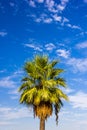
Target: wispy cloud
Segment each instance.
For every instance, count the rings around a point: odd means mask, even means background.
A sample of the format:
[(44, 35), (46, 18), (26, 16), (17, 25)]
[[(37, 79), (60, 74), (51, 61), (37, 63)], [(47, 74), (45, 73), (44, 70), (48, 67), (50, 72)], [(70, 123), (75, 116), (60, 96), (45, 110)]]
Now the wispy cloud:
[(0, 106), (0, 119), (1, 125), (5, 125), (13, 122), (11, 122), (13, 118), (14, 119), (20, 119), (26, 117), (33, 117), (31, 106), (30, 108), (24, 108), (26, 107), (21, 108), (17, 107), (16, 108), (6, 107)]
[[(0, 87), (7, 88), (17, 88), (17, 80), (16, 79), (21, 77), (23, 73), (23, 71), (21, 70), (17, 70), (19, 71), (15, 71), (12, 75), (5, 77), (1, 78), (0, 81)], [(16, 81), (15, 82), (15, 80), (16, 80)]]
[(0, 121), (0, 126), (5, 126), (6, 124), (6, 126), (8, 125), (15, 124), (10, 121)]
[(78, 58), (80, 59), (74, 58), (70, 58), (67, 62), (67, 64), (72, 66), (73, 68), (74, 73), (75, 72), (79, 71), (80, 72), (87, 72), (87, 58), (82, 59)]
[[(48, 23), (57, 22), (61, 22), (62, 20), (62, 16), (58, 14), (61, 12), (65, 9), (67, 4), (68, 4), (69, 0), (61, 0), (60, 3), (56, 1), (52, 0), (48, 0), (44, 1), (45, 0), (41, 0), (33, 1), (35, 0), (30, 0), (29, 3), (30, 6), (35, 7), (37, 8), (36, 4), (37, 6), (37, 2), (39, 5), (41, 3), (43, 7), (43, 14), (42, 12), (38, 15), (33, 17), (33, 16), (31, 17), (35, 20), (34, 21), (39, 23), (40, 22), (48, 24)], [(49, 13), (46, 13), (47, 10)]]
[(43, 0), (37, 0), (38, 3), (43, 3), (45, 1)]
[(24, 44), (24, 46), (31, 48), (37, 51), (40, 51), (41, 53), (42, 49), (41, 46), (32, 44)]
[(52, 22), (52, 18), (45, 18), (47, 19), (43, 19), (43, 23), (51, 23)]
[(60, 56), (64, 58), (69, 58), (70, 54), (70, 51), (69, 50), (59, 49), (56, 51), (58, 56)]
[(24, 118), (25, 117), (34, 116), (30, 114), (29, 116), (29, 112), (32, 112), (32, 109), (31, 108), (27, 108), (23, 107), (24, 108), (13, 108), (15, 109), (11, 108), (9, 109), (11, 110), (6, 110), (1, 112), (4, 114), (4, 118), (7, 117), (6, 119), (10, 119), (8, 120), (13, 119)]
[(7, 35), (7, 32), (3, 31), (0, 31), (0, 36), (3, 37)]
[(13, 100), (18, 100), (19, 96), (18, 98), (18, 95), (14, 95), (16, 96), (11, 96), (9, 97)]
[(9, 1), (10, 8), (14, 9), (13, 10), (13, 14), (11, 15), (16, 15), (18, 13), (19, 9), (19, 7), (18, 2), (14, 1)]
[(5, 77), (5, 78), (0, 79), (0, 87), (8, 88), (12, 88), (16, 87), (16, 83), (11, 79), (9, 77)]
[(40, 22), (50, 24), (48, 23), (52, 23), (53, 19), (51, 17), (44, 13), (43, 13), (38, 17), (35, 16), (34, 19), (35, 22), (40, 23)]
[(87, 31), (80, 30), (82, 31), (75, 36), (82, 37), (83, 37), (87, 35)]
[(13, 96), (13, 94), (17, 95), (18, 94), (18, 90), (16, 89), (12, 90), (11, 89), (8, 93), (8, 94), (12, 94)]
[(75, 92), (75, 90), (70, 88), (68, 88), (64, 90), (67, 94), (69, 94)]
[(12, 89), (14, 90), (9, 90), (8, 93), (9, 94), (11, 99), (14, 100), (19, 98), (18, 91), (18, 89)]
[(46, 5), (49, 11), (53, 13), (57, 13), (64, 10), (66, 6), (69, 1), (67, 0), (61, 0), (59, 4), (57, 3), (53, 0), (46, 0)]
[(54, 0), (46, 0), (45, 6), (47, 7), (50, 12), (57, 12), (57, 10), (53, 7), (55, 7), (55, 3)]
[(33, 0), (29, 0), (29, 5), (32, 7), (36, 7), (35, 2)]
[(57, 15), (56, 13), (54, 16), (53, 14), (53, 17), (54, 21), (61, 22), (62, 18), (62, 17)]
[(58, 6), (58, 8), (61, 12), (62, 11), (66, 8), (67, 3), (68, 5), (69, 0), (61, 0), (61, 2)]
[(87, 41), (79, 43), (75, 46), (79, 49), (82, 49), (87, 48)]
[[(76, 94), (69, 96), (71, 104), (72, 104), (74, 109), (75, 108), (87, 109), (87, 93), (85, 93), (81, 91), (79, 92), (76, 93)], [(78, 99), (78, 97), (79, 97), (79, 98)]]
[(51, 51), (57, 47), (52, 43), (49, 43), (45, 45), (46, 50)]
[(6, 72), (6, 69), (2, 69), (4, 70), (0, 70), (0, 73), (2, 73)]
[(61, 12), (62, 11), (65, 9), (65, 6), (60, 4), (59, 3), (58, 8)]
[(66, 26), (73, 29), (77, 29), (81, 30), (81, 27), (77, 26), (78, 25), (73, 25), (69, 23), (67, 24), (66, 25)]
[(63, 26), (67, 23), (69, 23), (69, 19), (68, 19), (65, 17), (63, 17), (61, 24)]
[[(44, 0), (46, 1), (42, 0), (38, 0), (34, 1), (35, 0), (30, 0), (29, 3), (30, 6), (35, 7), (37, 8), (34, 8), (38, 10), (39, 8), (40, 7), (36, 5), (39, 4), (43, 6), (43, 12), (41, 11), (42, 12), (35, 14), (37, 15), (31, 15), (31, 16), (35, 22), (40, 23), (50, 24), (53, 23), (60, 23), (61, 28), (62, 26), (66, 26), (72, 29), (76, 29), (81, 30), (81, 27), (80, 26), (71, 24), (69, 19), (64, 17), (62, 14), (62, 13), (66, 8), (66, 7), (69, 2), (69, 0), (60, 0), (60, 2), (59, 2), (52, 0)], [(49, 13), (46, 13), (47, 12)]]

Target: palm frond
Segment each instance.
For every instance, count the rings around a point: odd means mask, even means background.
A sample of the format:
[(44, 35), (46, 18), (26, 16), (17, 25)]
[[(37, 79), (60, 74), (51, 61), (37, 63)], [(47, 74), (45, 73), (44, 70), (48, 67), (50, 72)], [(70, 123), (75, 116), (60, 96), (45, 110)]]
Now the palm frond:
[(46, 80), (43, 82), (43, 86), (48, 88), (49, 87), (53, 87), (57, 85), (56, 81), (52, 79), (48, 80)]
[(64, 72), (64, 70), (62, 69), (51, 69), (50, 74), (49, 72), (49, 77), (52, 79), (58, 77), (60, 73)]
[(65, 93), (61, 92), (63, 91), (57, 88), (55, 88), (56, 93), (59, 98), (63, 99), (68, 100), (68, 97)]
[(56, 81), (59, 86), (67, 87), (66, 86), (66, 80), (65, 82), (64, 78), (57, 78)]
[(48, 117), (52, 114), (52, 110), (54, 106), (55, 107), (56, 121), (57, 123), (58, 121), (58, 115), (59, 111), (63, 104), (62, 102), (63, 98), (64, 100), (68, 100), (68, 98), (66, 94), (61, 90), (61, 86), (66, 87), (66, 83), (64, 79), (60, 77), (59, 77), (61, 73), (65, 72), (64, 71), (63, 69), (57, 68), (57, 64), (60, 62), (56, 60), (50, 62), (48, 61), (48, 57), (46, 56), (40, 56), (36, 55), (33, 61), (29, 61), (25, 63), (24, 69), (27, 75), (27, 76), (22, 79), (22, 83), (23, 82), (19, 89), (19, 92), (21, 92), (20, 99), (20, 103), (24, 103), (28, 105), (31, 104), (33, 105), (34, 110), (34, 114), (40, 118), (41, 118), (42, 115), (45, 119)]
[(21, 94), (20, 103), (26, 102), (29, 103), (33, 103), (33, 99), (35, 94), (36, 94), (37, 91), (35, 87), (34, 87), (29, 90), (22, 91), (24, 92)]
[(50, 63), (50, 64), (52, 68), (56, 66), (59, 62), (58, 60), (55, 60)]
[(37, 66), (38, 67), (42, 69), (45, 69), (43, 68), (47, 65), (48, 61), (48, 57), (46, 56), (42, 57), (40, 56), (36, 56), (35, 58), (35, 62)]
[(26, 82), (22, 84), (18, 90), (19, 92), (27, 88), (28, 90), (30, 88), (30, 84), (27, 83), (29, 82)]

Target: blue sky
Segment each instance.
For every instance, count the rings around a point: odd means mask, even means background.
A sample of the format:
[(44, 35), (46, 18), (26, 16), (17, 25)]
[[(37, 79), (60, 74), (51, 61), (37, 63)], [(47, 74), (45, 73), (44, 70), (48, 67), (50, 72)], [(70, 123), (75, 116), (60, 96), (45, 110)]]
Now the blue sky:
[(69, 97), (70, 103), (64, 102), (64, 106), (61, 110), (59, 114), (59, 124), (60, 125), (56, 126), (55, 119), (54, 115), (48, 119), (46, 125), (46, 129), (51, 130), (55, 129), (64, 130), (74, 130), (72, 129), (81, 130), (87, 130), (87, 0), (0, 0), (0, 130), (34, 130), (39, 129), (39, 122), (38, 118), (34, 119), (33, 117), (32, 108), (27, 108), (24, 106), (19, 104), (19, 94), (17, 90), (21, 83), (21, 79), (24, 75), (23, 66), (26, 60), (30, 60), (37, 54), (47, 54), (50, 60), (56, 59), (60, 59), (59, 67), (64, 69), (66, 71), (63, 76), (66, 80), (67, 85), (68, 87), (65, 91)]

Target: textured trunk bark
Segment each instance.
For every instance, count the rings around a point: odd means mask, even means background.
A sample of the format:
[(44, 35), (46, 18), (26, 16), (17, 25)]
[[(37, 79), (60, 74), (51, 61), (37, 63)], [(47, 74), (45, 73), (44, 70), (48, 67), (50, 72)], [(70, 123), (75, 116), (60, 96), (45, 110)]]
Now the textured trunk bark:
[(45, 130), (45, 119), (44, 118), (40, 118), (40, 130)]

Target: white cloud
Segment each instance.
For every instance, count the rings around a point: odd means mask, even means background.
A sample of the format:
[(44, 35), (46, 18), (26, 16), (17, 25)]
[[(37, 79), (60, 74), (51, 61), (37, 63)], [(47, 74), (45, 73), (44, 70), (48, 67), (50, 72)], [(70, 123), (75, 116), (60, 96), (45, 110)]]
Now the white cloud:
[(0, 126), (10, 125), (14, 123), (7, 121), (0, 121)]
[(35, 22), (39, 23), (43, 20), (41, 18), (37, 18), (36, 17)]
[(43, 0), (37, 0), (38, 3), (43, 3), (45, 1)]
[(58, 11), (57, 6), (55, 5), (57, 5), (54, 0), (46, 0), (47, 7), (49, 11), (53, 13), (57, 13)]
[(87, 34), (87, 31), (83, 31), (78, 34), (76, 35), (79, 36), (83, 36)]
[(52, 22), (52, 18), (47, 18), (42, 20), (44, 21), (42, 22), (47, 23), (51, 23)]
[(32, 7), (36, 7), (35, 2), (32, 0), (30, 0), (29, 3), (30, 6)]
[(39, 22), (50, 24), (48, 23), (52, 23), (53, 19), (49, 16), (46, 16), (48, 15), (44, 13), (42, 14), (37, 18), (36, 17), (34, 18), (35, 22), (41, 23)]
[(0, 120), (5, 121), (10, 121), (12, 119), (17, 119), (21, 118), (19, 119), (26, 117), (33, 117), (32, 112), (31, 106), (30, 108), (22, 107), (24, 108), (18, 108), (20, 107), (16, 108), (5, 107), (1, 107), (0, 105)]
[(81, 30), (81, 27), (75, 25), (71, 25), (69, 22), (67, 25), (66, 23), (66, 26), (72, 28), (73, 29), (77, 29)]
[[(24, 72), (21, 70), (17, 70), (19, 71), (15, 71), (12, 75), (5, 77), (1, 78), (0, 81), (0, 87), (9, 88), (17, 88), (17, 82), (18, 84), (17, 79), (21, 77)], [(16, 78), (16, 82), (15, 80)]]
[(69, 94), (75, 91), (74, 89), (68, 88), (64, 90), (67, 94)]
[(58, 7), (59, 10), (62, 11), (65, 9), (65, 6), (59, 4)]
[(74, 72), (75, 71), (78, 72), (76, 71), (83, 72), (87, 72), (87, 58), (83, 59), (80, 59), (72, 58), (68, 60), (67, 63), (67, 64), (72, 66), (74, 68)]
[(53, 15), (54, 20), (58, 22), (61, 22), (62, 18), (62, 17), (57, 15), (56, 13), (55, 15)]
[[(68, 5), (69, 0), (61, 0), (58, 2), (54, 0), (37, 0), (33, 1), (35, 0), (30, 0), (29, 3), (30, 6), (35, 7), (36, 7), (36, 3), (37, 4), (42, 3), (43, 7), (43, 14), (42, 12), (39, 14), (27, 15), (31, 17), (32, 17), (34, 21), (38, 23), (43, 22), (41, 23), (49, 24), (55, 22), (53, 23), (61, 22), (59, 23), (63, 26), (65, 25), (63, 24), (68, 22), (69, 24), (69, 20), (66, 18), (64, 17), (63, 19), (63, 15), (62, 17), (60, 11), (61, 13), (64, 9), (65, 10), (67, 3)], [(68, 27), (76, 29), (80, 29), (80, 27), (74, 25), (68, 24), (65, 26), (69, 26)], [(40, 6), (37, 6), (38, 8), (36, 9), (39, 9)], [(49, 11), (48, 12), (48, 13), (45, 12)]]
[[(46, 9), (49, 13), (42, 13), (38, 16), (34, 15), (34, 18), (31, 14), (31, 16), (35, 22), (40, 23), (40, 22), (48, 24), (48, 23), (52, 23), (53, 21), (56, 22), (61, 22), (66, 23), (64, 22), (69, 22), (69, 20), (65, 18), (63, 20), (63, 17), (59, 15), (60, 11), (62, 12), (65, 8), (67, 4), (69, 1), (67, 0), (61, 0), (60, 3), (60, 4), (53, 0), (45, 0), (47, 1), (42, 0), (38, 0), (34, 1), (35, 0), (30, 0), (30, 2), (29, 2), (32, 7), (36, 7), (35, 2), (41, 3), (45, 3), (42, 5), (44, 6), (43, 10), (44, 8), (43, 12), (45, 12)], [(73, 26), (73, 28), (77, 28), (77, 26)]]
[(36, 47), (32, 44), (25, 44), (26, 47), (34, 48)]
[(87, 109), (87, 93), (81, 92), (82, 91), (79, 92), (74, 95), (69, 96), (70, 101), (74, 108), (76, 108)]
[(6, 72), (6, 69), (2, 70), (0, 70), (0, 73), (2, 73)]
[(81, 30), (81, 27), (74, 25), (72, 25), (73, 30), (74, 29), (78, 29)]
[(20, 70), (15, 71), (11, 77), (18, 77), (22, 75), (24, 73), (23, 70), (20, 69)]
[(18, 96), (11, 96), (10, 98), (13, 100), (17, 100), (18, 98)]
[(58, 13), (59, 11), (63, 11), (65, 8), (68, 2), (68, 0), (61, 0), (60, 4), (56, 4), (58, 3), (53, 0), (46, 0), (46, 6), (50, 12), (54, 13)]
[(54, 8), (49, 8), (48, 10), (53, 13), (58, 13), (59, 10)]
[(67, 24), (65, 23), (69, 23), (69, 18), (68, 20), (65, 16), (64, 18), (63, 16), (61, 24), (63, 26)]
[(82, 49), (87, 48), (87, 41), (80, 43), (75, 46), (79, 49), (82, 48)]
[(42, 50), (41, 46), (32, 44), (24, 44), (24, 46), (31, 48), (32, 48), (37, 51), (42, 51)]
[(66, 6), (69, 1), (70, 0), (61, 0), (61, 3), (57, 6), (59, 10), (59, 11), (63, 11), (66, 7)]
[(16, 83), (11, 79), (9, 77), (5, 77), (5, 78), (0, 79), (0, 87), (8, 88), (12, 88), (16, 87)]
[(70, 52), (63, 49), (59, 49), (56, 51), (59, 56), (66, 58), (68, 58), (70, 54)]
[(17, 99), (18, 99), (19, 95), (18, 97), (18, 89), (13, 89), (15, 90), (11, 90), (7, 93), (10, 94), (10, 98), (14, 100)]
[(18, 90), (16, 89), (9, 91), (8, 94), (13, 94), (17, 95), (18, 94)]
[(63, 19), (64, 24), (65, 22), (69, 22), (69, 18), (68, 20), (65, 16)]
[(64, 4), (70, 1), (68, 0), (61, 0), (61, 3)]
[(52, 43), (47, 44), (45, 46), (46, 50), (51, 51), (57, 47)]
[(7, 35), (7, 32), (1, 31), (0, 34), (1, 37), (3, 37)]
[(54, 0), (46, 0), (47, 8), (48, 6), (49, 10), (54, 7), (55, 4)]
[(29, 117), (33, 117), (33, 111), (31, 107), (27, 107), (29, 108), (25, 107), (21, 108), (22, 107), (11, 108), (13, 107), (8, 107), (0, 106), (0, 126), (11, 125), (11, 124), (15, 124), (16, 123), (12, 121), (14, 120), (17, 119), (15, 120)]
[(7, 112), (11, 110), (11, 108), (9, 107), (1, 107), (0, 105), (0, 112)]

